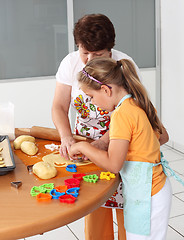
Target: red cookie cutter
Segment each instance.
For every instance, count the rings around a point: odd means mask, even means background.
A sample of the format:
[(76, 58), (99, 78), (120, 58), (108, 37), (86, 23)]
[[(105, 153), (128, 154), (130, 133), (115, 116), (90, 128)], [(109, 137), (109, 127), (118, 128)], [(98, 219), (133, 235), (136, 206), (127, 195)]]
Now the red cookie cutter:
[(78, 179), (74, 178), (69, 178), (71, 179), (67, 179), (64, 181), (66, 186), (69, 188), (78, 187), (80, 186), (80, 181)]
[(74, 203), (76, 199), (77, 198), (71, 195), (64, 195), (59, 197), (60, 202), (67, 203)]
[(81, 173), (77, 174), (78, 173), (74, 174), (73, 173), (73, 178), (80, 180), (79, 181), (83, 180), (83, 176), (87, 175), (85, 173)]

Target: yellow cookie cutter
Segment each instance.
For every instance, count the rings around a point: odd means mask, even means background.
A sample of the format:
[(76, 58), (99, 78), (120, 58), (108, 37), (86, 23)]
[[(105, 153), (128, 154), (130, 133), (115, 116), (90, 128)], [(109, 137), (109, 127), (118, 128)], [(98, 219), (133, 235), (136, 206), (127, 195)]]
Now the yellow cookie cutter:
[(101, 172), (100, 177), (100, 179), (104, 179), (109, 180), (113, 178), (115, 178), (115, 174), (110, 172)]

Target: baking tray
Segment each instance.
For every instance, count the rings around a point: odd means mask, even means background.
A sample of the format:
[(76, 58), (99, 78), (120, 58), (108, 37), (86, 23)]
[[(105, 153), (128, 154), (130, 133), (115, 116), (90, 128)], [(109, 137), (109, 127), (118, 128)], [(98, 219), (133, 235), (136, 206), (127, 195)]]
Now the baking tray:
[(16, 165), (15, 164), (14, 158), (11, 147), (9, 137), (6, 135), (0, 135), (0, 149), (3, 149), (0, 152), (0, 175), (4, 175), (11, 171), (15, 169)]

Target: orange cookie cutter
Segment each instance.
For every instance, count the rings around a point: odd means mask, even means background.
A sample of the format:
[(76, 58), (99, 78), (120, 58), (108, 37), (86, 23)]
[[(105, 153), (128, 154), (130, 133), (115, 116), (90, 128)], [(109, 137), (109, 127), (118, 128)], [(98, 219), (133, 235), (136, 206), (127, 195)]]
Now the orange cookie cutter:
[(51, 200), (52, 198), (53, 197), (49, 194), (43, 193), (39, 193), (36, 197), (37, 201), (41, 202), (46, 201), (46, 202)]
[(68, 188), (66, 185), (62, 185), (55, 187), (56, 191), (60, 192), (61, 193), (66, 192)]

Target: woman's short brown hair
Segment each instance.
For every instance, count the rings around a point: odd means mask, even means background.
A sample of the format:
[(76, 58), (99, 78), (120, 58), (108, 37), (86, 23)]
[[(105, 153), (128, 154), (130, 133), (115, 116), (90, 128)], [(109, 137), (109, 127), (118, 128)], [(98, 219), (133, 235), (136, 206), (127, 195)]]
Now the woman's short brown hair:
[(78, 22), (75, 25), (74, 31), (73, 31), (75, 43), (77, 45), (81, 44), (83, 48), (91, 52), (103, 50), (104, 49), (111, 50), (115, 44), (115, 31), (114, 27), (112, 23), (108, 17), (102, 14), (91, 14), (83, 16), (80, 20), (79, 18)]

